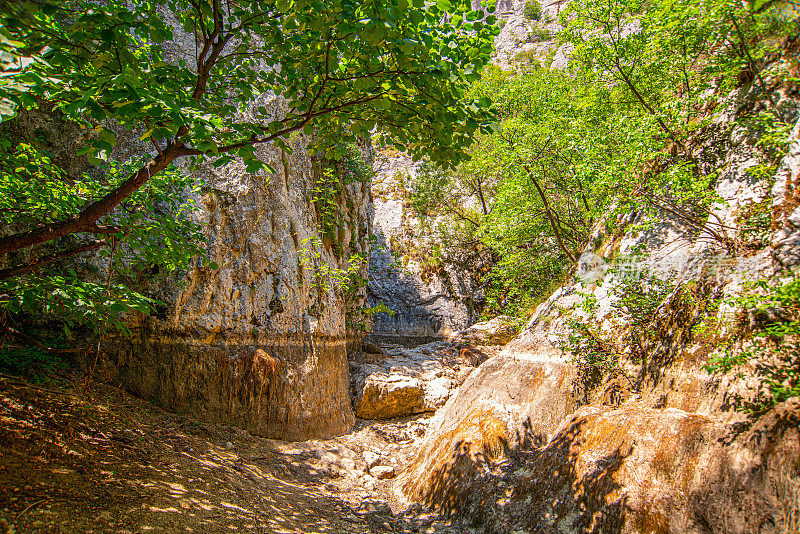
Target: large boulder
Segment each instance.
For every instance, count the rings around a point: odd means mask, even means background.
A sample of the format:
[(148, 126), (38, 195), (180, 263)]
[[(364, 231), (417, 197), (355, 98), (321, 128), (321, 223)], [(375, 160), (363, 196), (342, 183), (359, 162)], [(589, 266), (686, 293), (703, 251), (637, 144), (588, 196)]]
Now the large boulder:
[[(403, 487), (432, 505), (460, 511), (493, 533), (611, 533), (795, 532), (800, 522), (800, 401), (795, 399), (780, 406), (744, 433), (737, 425), (725, 425), (709, 417), (672, 408), (655, 409), (634, 401), (615, 409), (586, 405), (561, 424), (553, 438), (543, 447), (490, 455), (467, 438), (459, 446), (439, 451), (446, 460), (427, 473), (414, 472), (424, 480), (415, 484), (405, 475)], [(430, 439), (443, 441), (441, 435)]]
[(353, 404), (356, 416), (365, 419), (385, 419), (432, 411), (442, 406), (473, 369), (485, 360), (485, 356), (477, 349), (463, 348), (444, 342), (436, 342), (413, 348), (404, 348), (398, 345), (385, 345), (382, 354), (353, 353), (350, 364), (352, 379)]
[(454, 336), (451, 341), (476, 345), (505, 345), (517, 336), (518, 329), (516, 325), (517, 321), (513, 317), (505, 316), (497, 316), (490, 320), (477, 323), (464, 330), (461, 331)]
[(663, 379), (669, 385), (617, 398), (599, 395), (590, 404), (577, 409), (572, 396), (575, 368), (547, 344), (527, 345), (521, 340), (481, 365), (431, 421), (418, 454), (398, 479), (396, 488), (408, 499), (448, 513), (458, 513), (492, 533), (623, 533), (794, 532), (800, 524), (800, 399), (790, 399), (755, 421), (720, 410), (718, 397), (694, 377), (699, 371), (672, 372)]
[(468, 484), (479, 472), (481, 468), (504, 457), (510, 450), (531, 448), (546, 443), (561, 423), (576, 407), (570, 393), (575, 370), (556, 353), (515, 356), (503, 353), (489, 359), (470, 375), (454, 397), (436, 413), (429, 426), (425, 440), (415, 459), (399, 480), (399, 486), (408, 499), (439, 507), (451, 507), (457, 503), (463, 490), (458, 481)]

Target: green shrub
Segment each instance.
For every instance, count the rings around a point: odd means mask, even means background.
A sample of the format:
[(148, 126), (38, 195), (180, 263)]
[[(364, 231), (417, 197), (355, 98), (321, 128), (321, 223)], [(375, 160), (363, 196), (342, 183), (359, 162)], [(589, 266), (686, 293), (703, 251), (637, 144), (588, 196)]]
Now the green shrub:
[(679, 291), (683, 297), (687, 288), (681, 287), (676, 293), (676, 284), (670, 280), (663, 280), (656, 277), (628, 276), (622, 276), (621, 283), (613, 290), (617, 300), (611, 306), (620, 314), (626, 318), (626, 322), (630, 327), (625, 343), (633, 348), (632, 358), (640, 359), (646, 356), (650, 344), (660, 341), (658, 338), (664, 334), (657, 316), (660, 307), (671, 297), (675, 297)]
[(536, 25), (534, 25), (529, 31), (527, 35), (526, 42), (533, 43), (538, 42), (542, 42), (552, 40), (553, 36), (552, 32), (546, 28)]
[(752, 250), (758, 250), (768, 243), (773, 218), (772, 207), (772, 199), (768, 197), (758, 203), (753, 203), (742, 206), (737, 216), (737, 226), (741, 229), (738, 238), (740, 247)]
[(795, 276), (791, 281), (779, 286), (765, 280), (751, 284), (748, 291), (730, 302), (745, 310), (738, 334), (739, 340), (752, 342), (740, 351), (735, 339), (731, 340), (718, 355), (712, 357), (706, 369), (711, 373), (725, 373), (739, 366), (752, 363), (759, 378), (771, 395), (767, 398), (762, 398), (754, 403), (743, 403), (741, 408), (750, 413), (763, 413), (776, 404), (800, 395), (800, 277)]
[[(0, 334), (0, 373), (7, 373), (15, 375), (22, 375), (28, 380), (35, 382), (47, 381), (53, 374), (66, 368), (66, 364), (62, 358), (65, 354), (64, 348), (75, 344), (67, 339), (63, 332), (42, 329), (36, 332), (40, 339), (39, 346), (26, 345), (21, 343), (8, 333)], [(4, 322), (8, 321), (10, 317), (0, 315), (0, 326), (7, 327)], [(15, 324), (13, 329), (26, 330), (25, 326)], [(45, 342), (50, 350), (43, 348)], [(21, 337), (28, 337), (23, 333)]]
[(66, 365), (60, 356), (34, 347), (16, 346), (5, 346), (0, 349), (0, 372), (18, 375), (24, 375), (33, 382), (40, 382), (46, 380), (51, 373), (64, 369)]
[(315, 180), (310, 192), (310, 198), (317, 212), (321, 232), (325, 238), (336, 244), (339, 231), (344, 225), (344, 214), (342, 207), (345, 201), (345, 186), (357, 182), (369, 182), (372, 178), (373, 171), (364, 161), (358, 146), (349, 143), (343, 147), (343, 156), (338, 160), (323, 158), (318, 158), (315, 168)]
[[(620, 283), (615, 287), (614, 294), (616, 298), (612, 303), (615, 314), (626, 326), (623, 332), (610, 336), (602, 332), (594, 323), (573, 317), (566, 320), (567, 338), (561, 347), (576, 367), (578, 374), (574, 391), (578, 403), (588, 402), (591, 391), (602, 382), (606, 376), (625, 376), (633, 386), (631, 379), (626, 375), (620, 362), (622, 352), (626, 361), (642, 365), (642, 371), (657, 377), (661, 369), (673, 362), (674, 348), (686, 345), (699, 308), (704, 305), (703, 297), (707, 291), (707, 285), (691, 282), (678, 286), (674, 282), (653, 276), (641, 276), (615, 270), (620, 277)], [(591, 293), (586, 295), (580, 306), (590, 318), (597, 310), (597, 300)]]
[(529, 0), (525, 5), (523, 13), (524, 17), (529, 20), (539, 21), (542, 17), (542, 10), (541, 3), (537, 0)]
[(576, 366), (577, 378), (573, 386), (573, 394), (577, 402), (582, 405), (590, 402), (590, 395), (593, 389), (602, 383), (605, 374), (621, 370), (619, 363), (619, 356), (611, 344), (605, 341), (596, 328), (586, 323), (571, 318), (567, 322), (568, 333), (566, 342), (562, 345), (562, 350), (569, 354), (571, 362)]
[(536, 67), (542, 67), (536, 49), (530, 49), (528, 50), (524, 50), (516, 54), (513, 59), (514, 62), (526, 65), (530, 65)]
[[(576, 370), (577, 376), (573, 384), (573, 395), (576, 401), (581, 405), (589, 403), (591, 392), (602, 383), (604, 376), (611, 373), (624, 373), (620, 365), (620, 356), (613, 344), (604, 338), (596, 327), (588, 322), (571, 316), (566, 322), (567, 336), (561, 343), (559, 348), (568, 355)], [(578, 306), (591, 317), (597, 309), (597, 299), (592, 293), (583, 294), (584, 299)]]

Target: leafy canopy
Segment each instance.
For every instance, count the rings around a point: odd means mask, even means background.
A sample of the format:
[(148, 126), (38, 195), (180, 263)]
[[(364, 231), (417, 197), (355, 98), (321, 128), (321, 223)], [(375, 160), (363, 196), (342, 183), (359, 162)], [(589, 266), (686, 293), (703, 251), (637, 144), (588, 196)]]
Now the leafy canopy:
[[(383, 141), (449, 165), (462, 159), (475, 131), (490, 124), (489, 102), (464, 99), (467, 83), (476, 80), (491, 54), (495, 17), (471, 9), (468, 2), (443, 0), (431, 5), (420, 0), (370, 1), (315, 0), (239, 1), (234, 2), (173, 0), (166, 3), (168, 11), (148, 1), (84, 1), (48, 4), (32, 13), (18, 12), (2, 20), (15, 43), (25, 43), (20, 54), (37, 59), (14, 79), (30, 87), (26, 92), (0, 86), (1, 96), (21, 106), (35, 106), (40, 99), (56, 104), (70, 118), (96, 130), (97, 135), (85, 149), (93, 158), (104, 159), (116, 142), (114, 133), (97, 123), (109, 118), (126, 127), (144, 128), (143, 138), (162, 144), (181, 142), (189, 155), (237, 155), (257, 166), (252, 144), (271, 140), (288, 150), (282, 136), (291, 131), (318, 132), (313, 150), (334, 158), (341, 155), (342, 140), (370, 132), (377, 126)], [(284, 118), (263, 95), (272, 93), (286, 100)], [(259, 105), (251, 110), (251, 102), (260, 96)]]
[[(0, 274), (0, 319), (40, 313), (74, 326), (125, 331), (124, 313), (151, 310), (155, 303), (143, 295), (143, 275), (188, 267), (203, 251), (202, 229), (182, 214), (192, 209), (185, 193), (201, 185), (178, 171), (173, 163), (184, 156), (221, 165), (240, 157), (249, 173), (274, 171), (257, 156), (256, 146), (269, 142), (291, 153), (290, 134), (303, 133), (311, 154), (334, 160), (347, 159), (348, 146), (367, 135), (448, 167), (468, 158), (467, 148), (478, 131), (488, 131), (494, 119), (488, 98), (469, 98), (466, 91), (490, 59), (496, 27), (492, 4), (476, 12), (466, 0), (411, 1), (273, 0), (170, 0), (160, 5), (144, 0), (78, 0), (61, 2), (3, 3), (0, 19), (0, 121), (9, 122), (23, 109), (58, 115), (84, 129), (81, 151), (95, 168), (83, 176), (66, 176), (41, 142), (4, 143), (0, 173), (0, 218), (14, 233), (0, 237), (0, 257), (6, 255)], [(107, 277), (99, 273), (49, 271), (50, 266), (70, 255), (99, 249), (109, 257)], [(119, 134), (134, 131), (148, 150), (117, 161)]]
[[(492, 252), (492, 271), (485, 283), (487, 299), (484, 314), (525, 314), (563, 280), (582, 252), (603, 245), (590, 239), (599, 222), (605, 222), (605, 235), (613, 236), (634, 218), (649, 214), (654, 221), (666, 213), (725, 246), (734, 246), (728, 229), (708, 215), (714, 203), (720, 200), (714, 189), (721, 163), (700, 149), (718, 131), (720, 104), (735, 87), (758, 94), (767, 88), (763, 80), (794, 82), (789, 66), (797, 62), (785, 49), (800, 28), (797, 17), (783, 15), (779, 7), (750, 11), (741, 3), (724, 0), (613, 0), (609, 1), (573, 0), (561, 14), (559, 42), (569, 50), (570, 62), (565, 72), (541, 67), (535, 51), (516, 57), (511, 73), (489, 68), (471, 90), (471, 95), (491, 97), (499, 114), (499, 129), (480, 136), (470, 149), (472, 158), (447, 175), (419, 175), (410, 188), (409, 205), (422, 215), (432, 211), (454, 226), (460, 219), (440, 206), (455, 206), (465, 214), (469, 207), (487, 206), (482, 215), (475, 210), (475, 227), (466, 240), (445, 242), (446, 248), (473, 247), (476, 235)], [(755, 117), (741, 114), (749, 129), (766, 132), (757, 145), (765, 147), (764, 173), (771, 176), (779, 157), (786, 152), (787, 133), (796, 118), (772, 106)], [(448, 193), (473, 175), (493, 183), (486, 198), (453, 199)]]
[(346, 150), (346, 143), (377, 128), (378, 138), (448, 167), (468, 157), (465, 150), (478, 130), (490, 128), (489, 99), (466, 99), (464, 92), (490, 58), (495, 16), (472, 10), (467, 2), (442, 0), (430, 6), (417, 1), (413, 9), (403, 0), (394, 3), (330, 0), (262, 1), (176, 0), (167, 3), (169, 18), (150, 2), (80, 0), (73, 3), (30, 6), (4, 13), (1, 23), (8, 37), (4, 52), (11, 48), (25, 60), (8, 74), (20, 83), (0, 85), (0, 99), (14, 106), (37, 107), (42, 100), (92, 131), (83, 150), (94, 164), (107, 159), (117, 140), (108, 120), (120, 127), (143, 129), (142, 141), (150, 140), (157, 153), (114, 190), (84, 207), (77, 216), (0, 238), (0, 255), (79, 232), (103, 233), (97, 223), (149, 179), (183, 156), (205, 156), (222, 165), (235, 155), (243, 159), (250, 173), (267, 166), (255, 156), (255, 145), (271, 142), (290, 153), (285, 136), (298, 131), (314, 135), (308, 151), (339, 160)]

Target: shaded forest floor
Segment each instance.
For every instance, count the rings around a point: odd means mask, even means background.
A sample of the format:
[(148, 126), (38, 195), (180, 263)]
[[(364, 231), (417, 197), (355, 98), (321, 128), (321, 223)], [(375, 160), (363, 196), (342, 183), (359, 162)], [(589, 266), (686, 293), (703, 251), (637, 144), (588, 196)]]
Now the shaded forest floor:
[(391, 493), (391, 479), (376, 481), (362, 465), (363, 451), (382, 451), (398, 471), (406, 464), (418, 444), (427, 422), (423, 417), (384, 422), (359, 421), (353, 432), (333, 440), (289, 443), (259, 438), (229, 426), (202, 423), (166, 412), (114, 388), (93, 382), (84, 388), (75, 387), (76, 381), (52, 382), (43, 387), (28, 384), (10, 377), (0, 377), (0, 533), (137, 533), (154, 532), (373, 533), (396, 532), (471, 532), (416, 507), (401, 512)]

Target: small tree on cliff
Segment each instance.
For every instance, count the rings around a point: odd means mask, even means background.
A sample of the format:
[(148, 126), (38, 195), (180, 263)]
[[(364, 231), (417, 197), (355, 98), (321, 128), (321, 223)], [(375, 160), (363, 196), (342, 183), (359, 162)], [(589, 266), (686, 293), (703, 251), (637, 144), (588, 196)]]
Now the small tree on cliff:
[[(175, 217), (154, 216), (153, 206), (165, 200), (175, 203), (178, 189), (187, 185), (170, 164), (186, 157), (223, 164), (238, 156), (252, 173), (267, 166), (255, 156), (254, 147), (269, 142), (291, 153), (286, 137), (295, 132), (314, 133), (309, 152), (338, 160), (344, 153), (347, 143), (372, 132), (381, 141), (449, 167), (463, 160), (476, 132), (489, 126), (489, 101), (467, 99), (464, 92), (490, 59), (495, 20), (461, 0), (439, 0), (432, 5), (422, 0), (170, 0), (158, 5), (145, 0), (89, 0), (11, 3), (0, 0), (0, 119), (10, 120), (23, 108), (46, 108), (85, 128), (83, 153), (93, 165), (107, 167), (102, 179), (65, 177), (46, 155), (29, 145), (4, 146), (5, 169), (0, 180), (0, 204), (5, 212), (0, 248), (0, 281), (22, 275), (34, 278), (44, 264), (127, 240), (138, 239), (157, 262), (183, 267), (196, 252), (191, 228), (174, 228)], [(152, 152), (132, 168), (108, 160), (121, 129), (138, 131)], [(24, 309), (20, 288), (6, 285), (0, 288), (0, 304), (14, 312)], [(283, 102), (280, 114), (252, 102), (273, 94)], [(38, 281), (26, 287), (42, 294), (60, 291)], [(134, 295), (115, 310), (147, 307)], [(90, 296), (80, 290), (71, 301), (85, 303)]]

